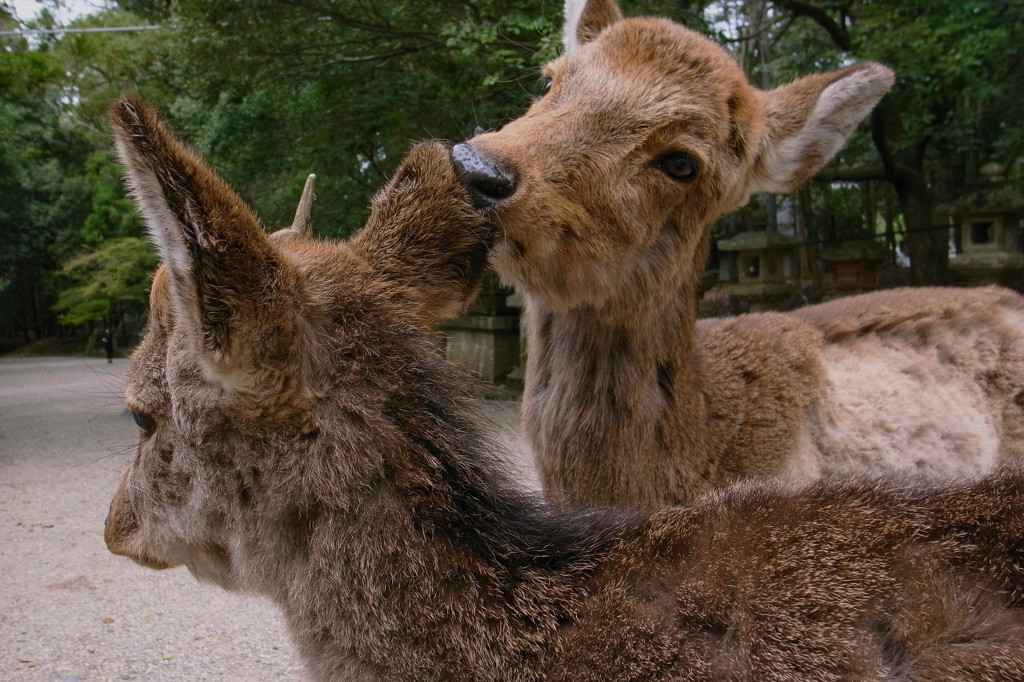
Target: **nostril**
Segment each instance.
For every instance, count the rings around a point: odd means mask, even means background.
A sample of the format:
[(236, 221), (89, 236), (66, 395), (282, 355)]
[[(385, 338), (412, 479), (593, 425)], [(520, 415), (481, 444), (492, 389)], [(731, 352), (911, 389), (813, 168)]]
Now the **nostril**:
[(504, 176), (498, 177), (472, 177), (467, 180), (477, 192), (496, 201), (506, 198), (514, 193), (515, 187), (514, 183), (508, 178)]
[(501, 170), (494, 164), (482, 156), (469, 144), (462, 143), (454, 146), (452, 150), (452, 160), (460, 181), (469, 190), (476, 208), (487, 208), (512, 195), (516, 189), (515, 178)]

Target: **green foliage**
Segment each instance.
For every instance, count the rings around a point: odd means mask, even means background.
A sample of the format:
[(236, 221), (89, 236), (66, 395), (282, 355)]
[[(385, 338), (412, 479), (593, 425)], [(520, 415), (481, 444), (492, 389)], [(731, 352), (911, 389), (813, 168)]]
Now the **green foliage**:
[(476, 22), (469, 18), (442, 26), (440, 35), (445, 39), (445, 45), (467, 61), (474, 62), (479, 61), (482, 55), (487, 55), (487, 63), (482, 65), (486, 74), (479, 84), (489, 87), (502, 84), (505, 78), (534, 71), (539, 65), (556, 57), (561, 49), (561, 33), (555, 17), (542, 15), (535, 7), (520, 7), (494, 18)]
[[(70, 34), (40, 38), (31, 44), (23, 38), (4, 38), (0, 56), (0, 191), (7, 198), (0, 206), (0, 337), (22, 336), (24, 340), (55, 333), (57, 320), (51, 309), (62, 282), (61, 267), (78, 254), (103, 245), (110, 238), (140, 235), (139, 221), (122, 191), (119, 168), (110, 157), (105, 112), (114, 95), (125, 90), (138, 91), (158, 105), (169, 101), (175, 85), (160, 55), (169, 38), (156, 32)], [(141, 24), (139, 18), (116, 11), (103, 11), (79, 22), (95, 26)], [(52, 27), (54, 17), (44, 14), (37, 24)], [(4, 26), (17, 27), (12, 19)]]
[(305, 175), (314, 171), (318, 176), (318, 198), (313, 226), (323, 234), (346, 235), (363, 223), (370, 197), (383, 182), (412, 140), (424, 138), (464, 139), (479, 125), (491, 126), (522, 110), (535, 88), (537, 66), (555, 52), (559, 37), (554, 5), (536, 0), (477, 0), (471, 3), (449, 0), (379, 4), (317, 0), (288, 4), (269, 2), (226, 3), (203, 0), (183, 0), (172, 5), (149, 2), (125, 3), (148, 19), (176, 24), (187, 37), (173, 52), (189, 91), (170, 105), (176, 127), (189, 133), (197, 146), (242, 193), (271, 226), (289, 222)]
[(10, 39), (0, 49), (0, 193), (4, 198), (0, 205), (0, 336), (43, 334), (51, 328), (46, 309), (52, 299), (51, 274), (64, 256), (73, 252), (88, 196), (81, 184), (75, 181), (80, 162), (88, 150), (87, 143), (62, 119), (60, 101), (61, 65), (46, 51), (32, 50), (23, 39)]
[[(536, 92), (537, 67), (558, 53), (561, 45), (561, 3), (542, 0), (399, 0), (389, 3), (337, 0), (223, 2), (218, 0), (123, 0), (75, 22), (76, 26), (109, 27), (160, 23), (162, 30), (69, 34), (32, 39), (0, 38), (0, 206), (0, 336), (43, 334), (55, 330), (54, 300), (63, 322), (108, 316), (119, 297), (106, 289), (136, 286), (142, 262), (127, 245), (142, 235), (140, 222), (124, 195), (118, 166), (111, 157), (105, 112), (115, 95), (131, 90), (170, 115), (171, 121), (249, 201), (272, 229), (290, 223), (306, 174), (319, 175), (313, 227), (323, 235), (345, 236), (363, 223), (370, 197), (380, 187), (410, 142), (427, 136), (459, 141), (518, 115)], [(807, 72), (839, 67), (861, 58), (890, 64), (899, 74), (883, 124), (875, 128), (896, 159), (941, 198), (971, 189), (981, 165), (994, 159), (1008, 165), (1024, 154), (1024, 127), (1016, 120), (1024, 105), (1024, 3), (1001, 0), (718, 0), (622, 0), (623, 13), (665, 15), (727, 40), (757, 83), (782, 83)], [(865, 227), (861, 194), (856, 189), (817, 187), (813, 204), (823, 233), (854, 234)], [(844, 169), (878, 168), (880, 157), (868, 126), (862, 126), (832, 166)], [(0, 3), (0, 27), (17, 28), (7, 3)], [(44, 13), (35, 24), (53, 27), (54, 16)], [(927, 200), (918, 211), (927, 218)]]
[[(150, 30), (67, 34), (49, 50), (55, 60), (59, 60), (64, 73), (62, 97), (70, 122), (84, 134), (88, 135), (96, 147), (106, 149), (109, 144), (106, 115), (110, 103), (120, 94), (127, 91), (138, 94), (154, 106), (162, 108), (173, 102), (183, 86), (174, 52), (185, 38), (170, 28), (162, 30)], [(116, 9), (107, 9), (75, 21), (75, 26), (101, 28), (144, 25), (146, 20), (131, 13)]]
[(908, 138), (932, 138), (943, 153), (976, 160), (979, 166), (989, 159), (1008, 163), (1024, 150), (1024, 133), (1016, 118), (1024, 103), (1024, 48), (1019, 37), (1024, 26), (1024, 4), (999, 0), (910, 0), (882, 8), (873, 3), (864, 4), (858, 26), (863, 55), (892, 65), (898, 73), (898, 83), (893, 95), (901, 111)]
[(125, 196), (121, 179), (120, 165), (116, 163), (104, 148), (93, 151), (85, 162), (84, 180), (93, 190), (90, 213), (86, 216), (80, 232), (81, 241), (85, 247), (94, 248), (109, 239), (126, 236), (141, 236), (141, 224), (133, 204)]
[(59, 319), (62, 324), (79, 325), (95, 321), (116, 319), (126, 307), (142, 307), (156, 261), (148, 241), (144, 239), (132, 237), (122, 237), (106, 241), (95, 251), (73, 258), (63, 266), (61, 273), (69, 285), (62, 289), (54, 309), (60, 314)]

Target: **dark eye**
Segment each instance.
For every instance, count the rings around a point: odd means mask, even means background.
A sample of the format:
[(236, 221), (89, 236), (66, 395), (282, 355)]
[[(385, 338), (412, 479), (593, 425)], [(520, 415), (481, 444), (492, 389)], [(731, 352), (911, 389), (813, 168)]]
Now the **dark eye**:
[(148, 415), (133, 411), (129, 413), (136, 424), (142, 432), (143, 437), (148, 437), (152, 436), (156, 429), (156, 423), (154, 419)]
[(686, 182), (694, 180), (698, 174), (698, 164), (695, 158), (688, 153), (675, 151), (677, 152), (670, 152), (658, 157), (654, 160), (653, 165), (675, 180)]
[(542, 95), (546, 94), (551, 88), (553, 83), (553, 79), (550, 76), (544, 75), (539, 78), (539, 87)]

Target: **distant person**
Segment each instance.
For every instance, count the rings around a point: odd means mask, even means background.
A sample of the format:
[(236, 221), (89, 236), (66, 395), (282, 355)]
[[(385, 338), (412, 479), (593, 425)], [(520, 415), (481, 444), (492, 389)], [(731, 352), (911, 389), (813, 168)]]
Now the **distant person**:
[(113, 335), (109, 327), (105, 329), (105, 334), (103, 340), (105, 347), (108, 363), (112, 363), (113, 359), (114, 348)]

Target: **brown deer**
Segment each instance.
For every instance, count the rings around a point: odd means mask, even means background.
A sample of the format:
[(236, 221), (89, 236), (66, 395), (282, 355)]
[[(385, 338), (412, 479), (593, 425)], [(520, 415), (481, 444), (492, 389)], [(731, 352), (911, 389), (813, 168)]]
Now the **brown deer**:
[(321, 680), (675, 680), (1024, 679), (1024, 474), (1012, 470), (946, 489), (901, 487), (880, 482), (818, 483), (798, 493), (752, 483), (707, 496), (693, 506), (650, 511), (561, 509), (529, 497), (502, 473), (502, 454), (472, 416), (461, 380), (439, 356), (429, 330), (432, 321), (465, 304), (481, 278), (492, 232), (472, 207), (444, 146), (415, 146), (376, 201), (367, 226), (349, 242), (320, 243), (294, 231), (270, 239), (242, 200), (139, 101), (126, 97), (111, 108), (117, 148), (134, 195), (164, 262), (153, 283), (148, 334), (130, 359), (125, 402), (141, 429), (138, 448), (113, 497), (104, 534), (109, 549), (151, 568), (186, 566), (197, 578), (272, 599), (281, 607), (311, 677)]
[(613, 1), (567, 2), (566, 53), (543, 68), (545, 92), (520, 119), (454, 148), (461, 178), (500, 230), (491, 260), (501, 275), (524, 295), (528, 355), (523, 406), (524, 434), (534, 450), (545, 487), (557, 499), (594, 504), (621, 502), (649, 505), (682, 501), (736, 479), (765, 476), (804, 481), (818, 476), (889, 471), (940, 479), (990, 471), (1002, 461), (1020, 456), (1024, 445), (1024, 306), (1020, 297), (1003, 289), (902, 289), (853, 298), (784, 314), (757, 314), (697, 323), (697, 288), (709, 254), (711, 221), (745, 203), (753, 191), (790, 192), (820, 169), (894, 82), (891, 70), (872, 62), (810, 76), (768, 92), (752, 87), (734, 60), (720, 46), (665, 18), (622, 18)]

